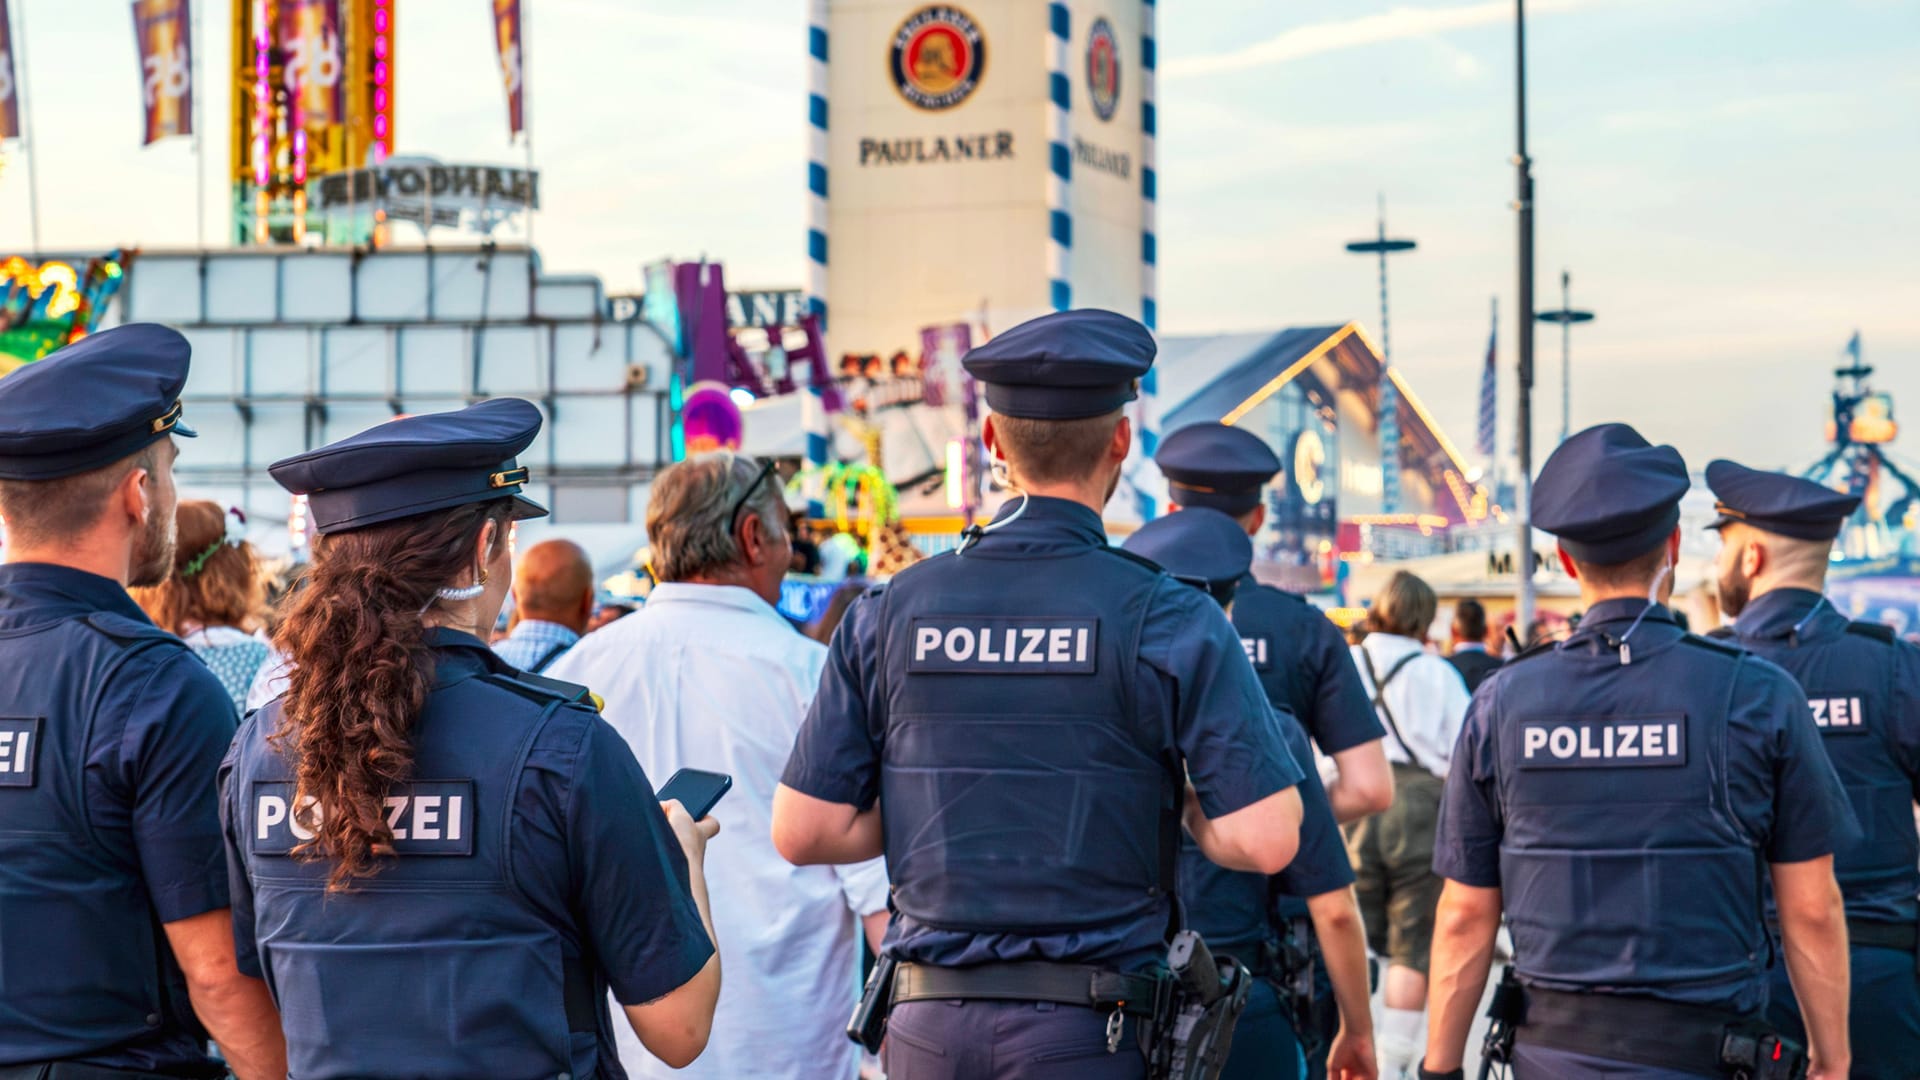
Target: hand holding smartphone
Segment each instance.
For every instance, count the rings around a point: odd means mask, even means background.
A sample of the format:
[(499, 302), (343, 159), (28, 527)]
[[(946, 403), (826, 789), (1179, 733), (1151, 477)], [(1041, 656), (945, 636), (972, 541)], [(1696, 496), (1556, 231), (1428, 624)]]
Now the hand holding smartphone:
[(678, 801), (691, 817), (697, 821), (707, 817), (717, 803), (731, 789), (732, 779), (729, 775), (690, 768), (682, 768), (674, 773), (658, 791), (657, 796), (660, 802)]

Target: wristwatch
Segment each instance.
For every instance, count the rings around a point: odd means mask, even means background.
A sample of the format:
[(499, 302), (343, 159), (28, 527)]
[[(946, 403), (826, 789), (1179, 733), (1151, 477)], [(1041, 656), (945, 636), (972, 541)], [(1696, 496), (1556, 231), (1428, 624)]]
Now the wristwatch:
[(1450, 1071), (1444, 1072), (1431, 1071), (1427, 1068), (1423, 1059), (1418, 1068), (1418, 1080), (1464, 1080), (1464, 1067), (1458, 1067)]

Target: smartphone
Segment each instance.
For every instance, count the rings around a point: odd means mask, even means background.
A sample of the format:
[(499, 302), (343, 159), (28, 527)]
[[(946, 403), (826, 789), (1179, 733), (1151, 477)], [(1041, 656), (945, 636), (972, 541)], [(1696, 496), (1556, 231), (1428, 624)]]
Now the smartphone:
[(656, 794), (660, 802), (677, 800), (695, 820), (704, 819), (732, 785), (732, 776), (697, 769), (683, 768), (674, 773)]

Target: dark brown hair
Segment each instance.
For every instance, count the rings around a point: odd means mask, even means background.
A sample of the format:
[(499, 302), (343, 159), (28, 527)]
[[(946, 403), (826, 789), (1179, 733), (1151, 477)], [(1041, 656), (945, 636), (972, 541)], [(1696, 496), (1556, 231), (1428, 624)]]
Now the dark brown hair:
[(44, 480), (0, 480), (0, 516), (15, 544), (52, 545), (89, 530), (103, 518), (107, 498), (134, 469), (145, 469), (150, 473), (156, 468), (156, 443), (111, 464), (70, 476)]
[[(254, 549), (248, 543), (225, 543), (227, 511), (211, 500), (184, 500), (176, 506), (177, 537), (173, 562), (167, 580), (156, 586), (128, 590), (157, 626), (179, 636), (196, 628), (227, 626), (249, 631), (256, 629), (265, 613), (265, 583)], [(185, 573), (198, 559), (203, 560), (192, 574)]]
[(1417, 576), (1405, 571), (1396, 571), (1375, 597), (1366, 617), (1366, 625), (1370, 631), (1424, 639), (1437, 613), (1437, 598), (1432, 588)]
[(329, 890), (346, 890), (355, 878), (373, 874), (375, 847), (392, 842), (382, 803), (392, 786), (410, 779), (413, 761), (412, 726), (425, 703), (434, 672), (421, 616), (440, 588), (457, 580), (473, 564), (475, 545), (488, 521), (497, 523), (496, 545), (507, 544), (509, 503), (497, 499), (317, 538), (307, 585), (296, 595), (274, 640), (292, 663), (279, 729), (269, 737), (274, 746), (293, 761), (297, 785), (294, 807), (315, 837), (294, 850), (298, 856), (332, 859)]

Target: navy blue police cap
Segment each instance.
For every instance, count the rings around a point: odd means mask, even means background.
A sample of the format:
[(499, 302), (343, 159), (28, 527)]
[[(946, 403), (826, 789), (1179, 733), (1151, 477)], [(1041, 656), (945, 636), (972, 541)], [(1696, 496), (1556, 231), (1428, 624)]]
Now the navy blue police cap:
[(1652, 446), (1629, 425), (1613, 423), (1591, 427), (1567, 439), (1547, 458), (1533, 487), (1532, 525), (1558, 537), (1562, 548), (1575, 559), (1599, 566), (1625, 563), (1656, 548), (1679, 524), (1679, 503), (1691, 484), (1683, 457), (1672, 446)]
[(516, 398), (496, 398), (450, 412), (415, 415), (392, 420), (317, 449), (274, 462), (268, 472), (287, 491), (308, 496), (309, 512), (319, 534), (340, 532), (466, 504), (512, 497), (514, 520), (546, 516), (547, 509), (520, 493), (530, 474), (515, 458), (531, 444), (542, 426), (542, 415), (532, 403)]
[(967, 353), (962, 362), (967, 372), (984, 384), (984, 397), (993, 412), (1010, 417), (1044, 420), (1070, 420), (1109, 414), (1137, 397), (1136, 381), (1150, 369), (1158, 349), (1150, 332), (1140, 322), (1108, 310), (1085, 309), (1051, 314), (1017, 325)]
[(92, 334), (0, 379), (0, 480), (51, 480), (101, 468), (132, 455), (171, 435), (194, 437), (197, 433), (184, 423), (180, 396), (188, 375), (191, 347), (176, 330), (153, 324), (130, 324)]
[(1717, 530), (1736, 521), (1779, 536), (1808, 540), (1831, 540), (1837, 536), (1844, 522), (1859, 506), (1862, 498), (1787, 474), (1757, 470), (1726, 460), (1715, 460), (1706, 467), (1705, 477), (1716, 498), (1717, 517), (1708, 527)]
[(1217, 422), (1201, 422), (1184, 427), (1163, 438), (1154, 459), (1169, 484), (1172, 501), (1183, 507), (1203, 507), (1238, 516), (1258, 507), (1262, 489), (1283, 466), (1279, 458), (1263, 439), (1248, 431)]
[(1122, 544), (1125, 550), (1157, 563), (1176, 579), (1210, 592), (1223, 605), (1231, 600), (1236, 585), (1249, 569), (1254, 555), (1251, 540), (1235, 518), (1211, 508), (1196, 507), (1159, 517), (1141, 527)]

